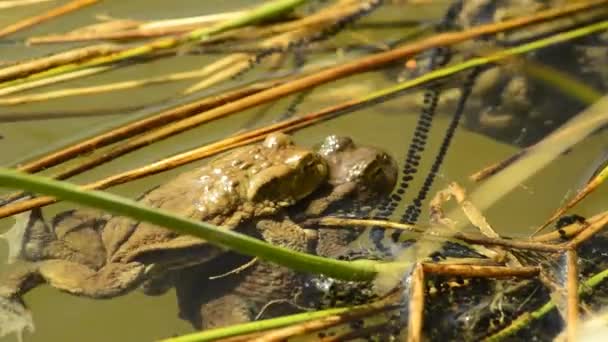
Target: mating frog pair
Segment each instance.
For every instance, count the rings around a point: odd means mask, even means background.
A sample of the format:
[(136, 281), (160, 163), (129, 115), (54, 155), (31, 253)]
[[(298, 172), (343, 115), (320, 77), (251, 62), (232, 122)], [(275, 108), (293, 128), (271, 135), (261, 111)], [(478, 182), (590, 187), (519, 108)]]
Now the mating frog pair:
[[(348, 138), (332, 136), (326, 138), (318, 151), (296, 146), (288, 136), (274, 133), (261, 143), (244, 147), (219, 157), (204, 166), (182, 174), (143, 195), (139, 200), (144, 204), (191, 218), (211, 223), (299, 251), (330, 256), (334, 248), (346, 246), (353, 239), (350, 233), (327, 229), (303, 229), (293, 220), (323, 214), (340, 203), (368, 203), (390, 192), (396, 180), (397, 170), (394, 160), (384, 152), (371, 147), (358, 147)], [(235, 255), (194, 236), (180, 235), (165, 228), (123, 217), (103, 214), (89, 210), (75, 210), (59, 214), (48, 225), (37, 209), (3, 236), (10, 237), (10, 255), (24, 261), (25, 266), (11, 273), (0, 284), (0, 311), (5, 311), (7, 319), (0, 321), (0, 334), (31, 327), (31, 321), (23, 320), (20, 327), (1, 327), (7, 323), (19, 325), (10, 315), (29, 315), (22, 302), (22, 295), (44, 282), (72, 294), (95, 298), (110, 298), (121, 295), (141, 286), (147, 293), (156, 294), (175, 285), (181, 295), (190, 284), (197, 285), (201, 312), (222, 298), (238, 302), (236, 307), (245, 307), (236, 322), (252, 319), (252, 302), (267, 301), (278, 292), (289, 292), (300, 276), (285, 268), (260, 262), (250, 268), (258, 283), (242, 279), (230, 293), (215, 293), (217, 286), (210, 286), (208, 278), (188, 279), (183, 276), (192, 267), (213, 270), (222, 269), (228, 256)], [(247, 298), (247, 291), (239, 293), (238, 289), (253, 287), (257, 289), (267, 288), (254, 298)], [(192, 316), (184, 315), (198, 327), (218, 325), (204, 317), (198, 322)]]

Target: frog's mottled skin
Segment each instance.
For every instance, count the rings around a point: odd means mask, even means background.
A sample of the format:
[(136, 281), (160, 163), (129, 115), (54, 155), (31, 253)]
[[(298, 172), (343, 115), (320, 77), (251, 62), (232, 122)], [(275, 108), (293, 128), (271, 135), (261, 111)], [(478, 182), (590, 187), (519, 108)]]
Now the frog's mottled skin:
[[(22, 223), (3, 235), (11, 244), (11, 255), (25, 261), (25, 267), (9, 274), (0, 285), (0, 316), (5, 312), (20, 312), (16, 306), (22, 303), (21, 298), (24, 293), (44, 282), (69, 293), (95, 298), (108, 298), (121, 295), (136, 288), (144, 282), (163, 278), (168, 271), (204, 263), (226, 252), (196, 237), (177, 234), (164, 228), (122, 217), (114, 217), (87, 210), (80, 210), (58, 215), (49, 226), (37, 209)], [(162, 209), (184, 216), (264, 238), (266, 228), (282, 224), (282, 210), (311, 194), (327, 179), (327, 163), (316, 152), (294, 145), (288, 136), (273, 133), (262, 143), (245, 147), (224, 155), (197, 169), (184, 173), (147, 193), (139, 200), (145, 205)], [(302, 243), (307, 246), (316, 235), (304, 234)], [(2, 327), (0, 318), (0, 334), (11, 328)], [(277, 217), (278, 223), (267, 224)]]
[[(283, 267), (260, 261), (241, 270), (232, 272), (216, 279), (209, 278), (238, 268), (251, 260), (231, 252), (213, 262), (175, 274), (175, 285), (181, 317), (191, 322), (196, 329), (203, 329), (245, 322), (258, 318), (266, 318), (301, 311), (305, 275), (295, 272)], [(329, 258), (344, 254), (349, 245), (358, 235), (355, 231), (343, 229), (316, 229), (319, 238), (312, 240), (305, 239), (306, 232), (290, 220), (298, 221), (332, 212), (370, 205), (391, 191), (397, 179), (397, 165), (389, 155), (373, 147), (357, 146), (348, 137), (328, 136), (317, 151), (326, 159), (329, 167), (329, 180), (310, 196), (288, 210), (290, 218), (265, 222), (268, 227), (262, 230), (265, 239), (279, 245), (287, 245), (292, 249), (312, 252)], [(317, 242), (313, 247), (309, 241)], [(281, 229), (271, 229), (272, 225)]]

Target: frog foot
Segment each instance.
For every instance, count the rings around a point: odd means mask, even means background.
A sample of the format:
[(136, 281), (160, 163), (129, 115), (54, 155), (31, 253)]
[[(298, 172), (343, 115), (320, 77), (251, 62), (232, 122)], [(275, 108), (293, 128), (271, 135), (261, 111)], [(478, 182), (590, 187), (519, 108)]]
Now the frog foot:
[(40, 208), (35, 208), (28, 212), (25, 212), (14, 216), (16, 222), (9, 230), (0, 235), (0, 239), (6, 240), (8, 247), (8, 258), (7, 263), (11, 264), (20, 259), (26, 259), (25, 254), (29, 255), (33, 253), (40, 252), (42, 245), (53, 239), (49, 232), (49, 228), (45, 222)]
[(0, 239), (5, 240), (8, 246), (8, 263), (14, 263), (23, 253), (24, 248), (23, 243), (25, 240), (26, 231), (30, 221), (30, 212), (19, 214), (14, 216), (16, 222), (9, 230), (2, 234), (0, 234)]
[(15, 333), (18, 341), (22, 342), (24, 331), (34, 332), (34, 325), (31, 313), (23, 304), (20, 300), (2, 296), (1, 293), (5, 291), (0, 287), (0, 338), (1, 338), (10, 334)]

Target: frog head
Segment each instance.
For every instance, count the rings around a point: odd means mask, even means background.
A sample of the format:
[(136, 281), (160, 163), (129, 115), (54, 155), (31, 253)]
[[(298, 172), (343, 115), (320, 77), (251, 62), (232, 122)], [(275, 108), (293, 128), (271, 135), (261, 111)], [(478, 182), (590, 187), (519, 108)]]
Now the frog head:
[(248, 183), (247, 196), (249, 200), (257, 202), (266, 200), (287, 205), (292, 204), (309, 195), (327, 180), (328, 170), (327, 162), (317, 153), (302, 147), (295, 146), (290, 137), (281, 133), (274, 133), (267, 137), (258, 152), (258, 156), (254, 155), (253, 159), (266, 160), (259, 164), (259, 169), (254, 169)]
[(329, 183), (335, 188), (341, 188), (346, 191), (358, 201), (367, 203), (391, 192), (396, 182), (398, 174), (397, 164), (393, 158), (385, 152), (377, 148), (368, 146), (357, 146), (350, 137), (329, 135), (318, 148), (318, 153), (327, 161), (329, 169)]

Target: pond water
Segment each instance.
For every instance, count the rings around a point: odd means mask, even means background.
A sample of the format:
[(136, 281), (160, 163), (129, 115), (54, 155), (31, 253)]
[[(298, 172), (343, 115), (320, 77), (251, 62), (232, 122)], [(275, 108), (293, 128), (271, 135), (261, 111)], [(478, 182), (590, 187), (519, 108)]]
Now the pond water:
[[(45, 113), (50, 116), (69, 113), (86, 113), (78, 117), (0, 121), (0, 166), (10, 166), (120, 124), (201, 95), (178, 99), (177, 93), (195, 82), (190, 80), (124, 91), (0, 108), (1, 115), (17, 117)], [(45, 286), (26, 294), (25, 299), (34, 314), (36, 333), (25, 335), (25, 341), (148, 341), (193, 331), (189, 324), (177, 318), (177, 308), (173, 291), (158, 297), (148, 297), (136, 291), (128, 295), (110, 300), (94, 300), (72, 296)], [(490, 224), (501, 233), (509, 235), (524, 235), (550, 215), (579, 184), (589, 165), (605, 150), (608, 133), (600, 132), (573, 149), (512, 192), (485, 213)], [(240, 0), (220, 1), (177, 0), (171, 1), (149, 0), (145, 2), (123, 1), (106, 1), (61, 18), (37, 26), (0, 41), (0, 61), (16, 61), (67, 49), (70, 45), (46, 45), (26, 47), (19, 41), (25, 37), (65, 31), (93, 22), (96, 15), (103, 14), (111, 17), (147, 20), (180, 17), (233, 10), (261, 2)], [(382, 147), (402, 162), (419, 112), (411, 109), (412, 96), (405, 96), (294, 132), (296, 143), (311, 146), (330, 134), (349, 135), (357, 142)], [(240, 130), (252, 121), (260, 125), (271, 120), (275, 114), (285, 110), (287, 102), (281, 101), (261, 116), (260, 107), (207, 124), (125, 156), (70, 180), (82, 183), (136, 167), (216, 140)], [(512, 155), (520, 148), (460, 127), (457, 132), (449, 153), (431, 193), (443, 188), (454, 180), (469, 189), (474, 187), (467, 177), (483, 167)], [(47, 90), (97, 84), (195, 69), (213, 60), (219, 56), (184, 55), (137, 64), (106, 73), (43, 88)], [(378, 72), (351, 77), (316, 88), (298, 110), (300, 114), (346, 100), (394, 84), (384, 73)], [(111, 192), (133, 197), (179, 172), (194, 167), (189, 165), (177, 169), (113, 188)], [(0, 11), (0, 27), (17, 20), (56, 6), (59, 0), (41, 4)], [(606, 209), (604, 199), (608, 192), (605, 186), (577, 207), (576, 213), (586, 216)], [(449, 111), (434, 122), (428, 150), (436, 152), (449, 121)], [(437, 18), (445, 3), (415, 7), (419, 14), (405, 15), (422, 19)], [(432, 152), (426, 154), (421, 164), (421, 174), (428, 168), (434, 157)], [(3, 242), (0, 246), (0, 269), (6, 269), (6, 246)], [(6, 231), (13, 223), (13, 219), (1, 219), (0, 232)], [(74, 205), (61, 204), (48, 208), (47, 215)], [(15, 336), (0, 338), (0, 342), (13, 341)], [(421, 182), (420, 178), (414, 181), (412, 188), (417, 189)], [(124, 110), (135, 106), (147, 106), (141, 110)], [(110, 115), (96, 115), (101, 111), (114, 113)], [(407, 194), (406, 203), (414, 194)]]

